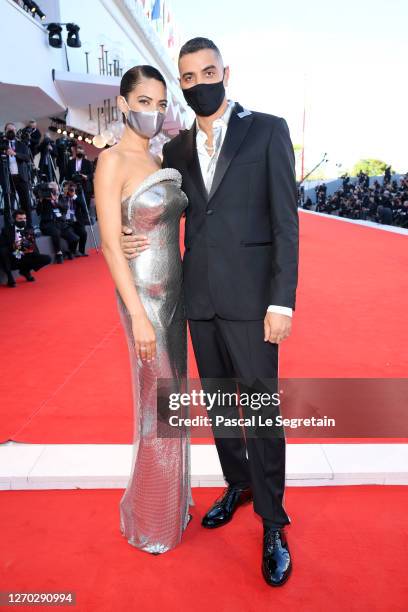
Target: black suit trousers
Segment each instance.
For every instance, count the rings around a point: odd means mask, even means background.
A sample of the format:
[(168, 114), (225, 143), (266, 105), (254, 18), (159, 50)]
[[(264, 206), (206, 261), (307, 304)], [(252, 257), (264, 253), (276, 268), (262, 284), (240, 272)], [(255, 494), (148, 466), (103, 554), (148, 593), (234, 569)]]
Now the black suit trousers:
[(27, 226), (32, 227), (32, 217), (31, 202), (28, 183), (18, 174), (14, 175), (10, 174), (10, 178), (11, 202), (12, 209), (16, 208), (15, 202), (16, 200), (15, 194), (17, 193), (19, 197), (19, 206), (26, 212), (27, 222)]
[[(238, 387), (241, 393), (275, 393), (278, 389), (278, 345), (264, 341), (264, 320), (240, 321), (231, 321), (216, 316), (209, 320), (189, 320), (189, 326), (199, 373), (204, 391), (214, 393), (218, 390), (224, 393), (234, 393)], [(252, 408), (215, 406), (212, 410), (214, 438), (225, 480), (230, 485), (252, 486), (254, 498), (254, 511), (261, 516), (265, 525), (279, 529), (290, 522), (283, 505), (285, 485), (285, 440), (283, 432), (275, 429), (273, 434), (263, 432), (259, 435), (254, 430), (246, 431), (239, 427), (226, 427), (224, 433), (220, 427), (214, 427), (214, 418), (216, 414), (223, 414), (228, 417), (247, 416), (255, 413)], [(279, 407), (260, 409), (257, 413), (272, 417), (279, 414)]]

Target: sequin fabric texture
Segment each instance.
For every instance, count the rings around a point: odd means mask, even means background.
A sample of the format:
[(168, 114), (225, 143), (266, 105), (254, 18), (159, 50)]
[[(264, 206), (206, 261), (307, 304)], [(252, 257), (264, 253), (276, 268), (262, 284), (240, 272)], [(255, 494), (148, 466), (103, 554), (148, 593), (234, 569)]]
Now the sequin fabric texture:
[(149, 248), (128, 262), (139, 296), (156, 333), (157, 353), (156, 359), (150, 363), (142, 362), (136, 353), (130, 316), (119, 292), (115, 289), (118, 309), (125, 332), (129, 351), (133, 394), (134, 430), (132, 468), (128, 483), (120, 502), (120, 531), (131, 545), (151, 553), (164, 553), (179, 544), (189, 519), (188, 510), (192, 503), (190, 479), (190, 443), (188, 429), (179, 428), (168, 437), (157, 433), (157, 384), (159, 379), (168, 381), (173, 392), (181, 392), (185, 389), (187, 372), (187, 332), (182, 289), (182, 266), (179, 245), (179, 232), (180, 218), (188, 203), (187, 198), (181, 188), (181, 175), (176, 169), (166, 168), (157, 171), (145, 179), (131, 196), (122, 201), (122, 223), (131, 227), (134, 233), (146, 235), (150, 241)]

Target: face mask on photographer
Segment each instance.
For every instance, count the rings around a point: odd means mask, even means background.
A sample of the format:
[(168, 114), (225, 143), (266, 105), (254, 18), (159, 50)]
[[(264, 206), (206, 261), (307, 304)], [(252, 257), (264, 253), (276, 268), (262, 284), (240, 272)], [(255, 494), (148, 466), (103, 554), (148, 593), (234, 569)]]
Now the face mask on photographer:
[(15, 224), (18, 228), (23, 229), (26, 225), (26, 221), (20, 220), (21, 221), (16, 220), (15, 223)]
[(83, 158), (84, 154), (83, 150), (77, 150), (76, 157), (80, 159)]
[(216, 83), (201, 83), (189, 88), (181, 90), (187, 103), (197, 115), (205, 117), (215, 114), (220, 107), (225, 97), (225, 87), (224, 86), (223, 79)]
[(13, 129), (8, 129), (5, 134), (7, 139), (10, 140), (14, 140), (16, 135), (15, 130)]
[(126, 122), (129, 127), (139, 135), (145, 138), (150, 139), (157, 135), (161, 130), (167, 113), (158, 111), (134, 111), (130, 109), (126, 99), (122, 96), (128, 108), (128, 112), (126, 116)]

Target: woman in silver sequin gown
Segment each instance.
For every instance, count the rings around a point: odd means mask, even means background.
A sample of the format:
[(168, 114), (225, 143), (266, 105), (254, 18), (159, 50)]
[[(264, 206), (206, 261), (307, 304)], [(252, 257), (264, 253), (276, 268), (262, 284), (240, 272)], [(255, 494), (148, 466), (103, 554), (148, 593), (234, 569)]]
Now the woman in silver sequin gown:
[(130, 317), (117, 289), (116, 294), (118, 307), (128, 342), (132, 375), (135, 428), (134, 433), (132, 472), (125, 492), (120, 502), (121, 530), (131, 544), (151, 552), (164, 552), (177, 544), (188, 521), (188, 511), (190, 500), (190, 481), (188, 432), (180, 430), (177, 437), (157, 437), (157, 379), (174, 380), (174, 391), (182, 392), (187, 374), (187, 347), (186, 324), (182, 294), (182, 276), (179, 243), (179, 227), (181, 215), (187, 203), (185, 194), (180, 190), (181, 177), (178, 171), (172, 168), (159, 170), (144, 181), (133, 194), (122, 202), (122, 224), (131, 227), (134, 233), (147, 235), (150, 242), (150, 248), (129, 262), (138, 293), (155, 330), (157, 351), (156, 359), (149, 363), (140, 361), (135, 351)]
[[(131, 473), (126, 489), (120, 501), (120, 531), (130, 544), (142, 550), (155, 554), (166, 552), (180, 543), (183, 532), (189, 521), (189, 505), (193, 503), (190, 484), (190, 449), (189, 432), (184, 428), (177, 429), (166, 427), (158, 434), (157, 394), (158, 380), (164, 380), (172, 392), (184, 392), (187, 374), (187, 332), (182, 289), (182, 272), (179, 239), (180, 219), (187, 205), (187, 197), (181, 189), (181, 175), (176, 169), (158, 169), (143, 179), (129, 195), (117, 202), (120, 209), (120, 220), (116, 218), (106, 193), (110, 188), (109, 180), (115, 181), (120, 169), (111, 159), (134, 160), (132, 146), (142, 162), (151, 163), (151, 154), (140, 147), (126, 115), (125, 133), (116, 152), (106, 151), (98, 162), (95, 184), (96, 202), (103, 244), (112, 243), (103, 250), (114, 278), (115, 268), (124, 265), (122, 261), (118, 264), (117, 237), (111, 226), (125, 225), (132, 228), (134, 233), (146, 235), (150, 242), (149, 247), (136, 258), (125, 262), (131, 272), (121, 269), (122, 294), (115, 285), (116, 302), (128, 345), (132, 383), (134, 418), (134, 431)], [(156, 354), (154, 359), (146, 359), (137, 347), (134, 316), (127, 307), (123, 295), (127, 295), (127, 303), (142, 305), (143, 320), (146, 314), (154, 330)], [(131, 90), (125, 101), (138, 109), (146, 90), (152, 100), (158, 83), (150, 83), (150, 89), (145, 87), (151, 71), (136, 67), (124, 75), (122, 83), (128, 79), (124, 92)], [(136, 119), (149, 120), (155, 113), (133, 112)], [(137, 296), (129, 297), (129, 281), (136, 288)]]

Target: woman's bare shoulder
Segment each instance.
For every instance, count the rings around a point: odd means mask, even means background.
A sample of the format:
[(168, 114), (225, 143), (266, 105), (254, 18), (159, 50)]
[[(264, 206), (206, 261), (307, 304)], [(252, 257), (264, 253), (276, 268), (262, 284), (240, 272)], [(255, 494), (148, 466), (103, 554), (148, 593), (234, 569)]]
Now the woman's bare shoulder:
[(123, 162), (124, 158), (124, 154), (118, 146), (119, 145), (115, 145), (106, 149), (105, 149), (99, 153), (98, 157), (97, 166), (101, 162), (106, 167), (115, 166)]

